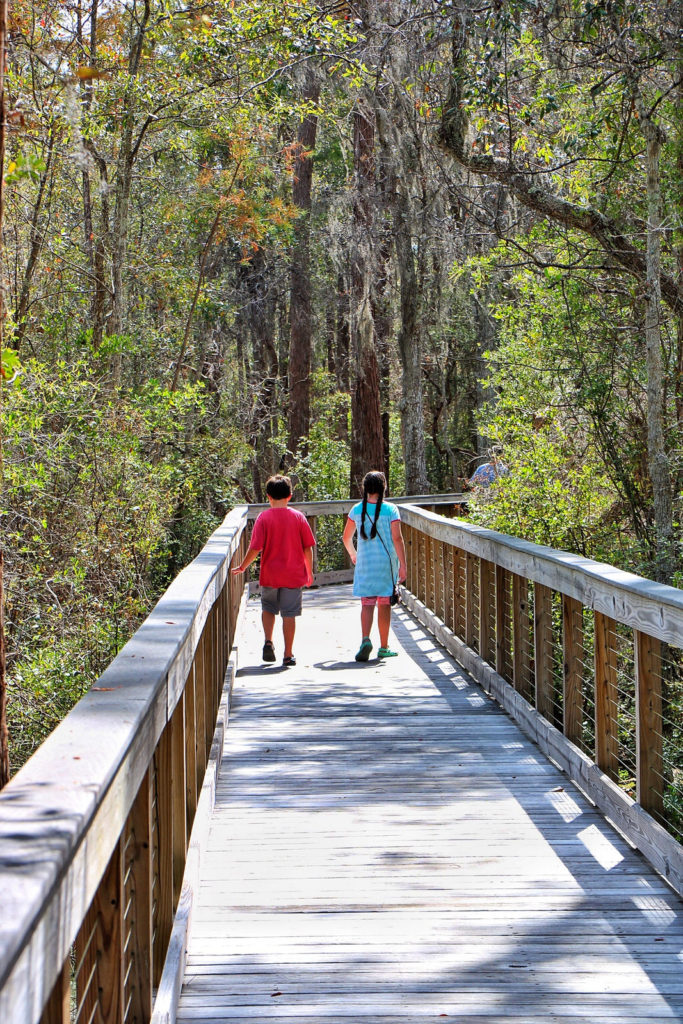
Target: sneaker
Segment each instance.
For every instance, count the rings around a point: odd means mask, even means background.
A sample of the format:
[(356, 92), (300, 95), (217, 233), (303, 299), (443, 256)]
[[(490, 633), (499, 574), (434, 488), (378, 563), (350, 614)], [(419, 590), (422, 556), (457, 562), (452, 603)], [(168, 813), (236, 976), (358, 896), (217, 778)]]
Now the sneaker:
[(389, 658), (398, 656), (398, 653), (389, 649), (390, 648), (380, 647), (378, 650), (378, 658), (382, 659), (385, 658)]
[(266, 662), (274, 662), (276, 658), (273, 642), (269, 640), (266, 640), (263, 647), (262, 656), (262, 660)]
[(367, 662), (372, 648), (372, 643), (369, 637), (364, 637), (355, 658), (356, 662)]
[(296, 665), (296, 658), (292, 655), (283, 658), (283, 667), (292, 667)]

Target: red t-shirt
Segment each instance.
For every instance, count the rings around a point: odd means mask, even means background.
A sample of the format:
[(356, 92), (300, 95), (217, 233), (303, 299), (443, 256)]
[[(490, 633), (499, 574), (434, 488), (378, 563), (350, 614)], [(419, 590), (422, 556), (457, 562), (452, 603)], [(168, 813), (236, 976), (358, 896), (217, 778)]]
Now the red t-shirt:
[(285, 506), (268, 509), (260, 513), (255, 522), (250, 543), (250, 549), (261, 551), (259, 582), (262, 586), (296, 588), (305, 586), (308, 582), (308, 570), (304, 555), (304, 549), (315, 545), (315, 539), (305, 516), (298, 510)]

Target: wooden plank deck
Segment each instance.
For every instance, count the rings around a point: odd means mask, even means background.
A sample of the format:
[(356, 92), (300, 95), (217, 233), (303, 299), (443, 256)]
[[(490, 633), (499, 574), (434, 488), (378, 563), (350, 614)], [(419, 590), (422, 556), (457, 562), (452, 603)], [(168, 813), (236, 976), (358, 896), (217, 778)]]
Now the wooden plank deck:
[(353, 659), (359, 632), (359, 609), (347, 586), (308, 592), (295, 646), (298, 667), (261, 666), (260, 603), (252, 599), (239, 644), (239, 667), (216, 806), (189, 943), (188, 966), (177, 1019), (184, 1024), (257, 1024), (263, 1022), (403, 1024), (444, 1019), (475, 1024), (546, 1022), (650, 1024), (683, 1020), (683, 917), (681, 901), (499, 709), (463, 673), (403, 609), (393, 616), (400, 658), (358, 666)]

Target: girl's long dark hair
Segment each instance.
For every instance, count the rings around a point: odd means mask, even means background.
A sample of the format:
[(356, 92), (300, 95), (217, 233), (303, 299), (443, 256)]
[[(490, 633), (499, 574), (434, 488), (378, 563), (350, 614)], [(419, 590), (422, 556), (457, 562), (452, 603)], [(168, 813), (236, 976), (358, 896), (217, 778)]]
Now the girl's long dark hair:
[(368, 539), (365, 530), (365, 520), (367, 513), (367, 498), (369, 494), (376, 494), (379, 496), (375, 508), (374, 518), (372, 524), (370, 532), (370, 539), (374, 538), (377, 533), (377, 523), (386, 488), (386, 479), (384, 473), (377, 471), (371, 471), (366, 474), (363, 480), (363, 499), (360, 530), (360, 534), (363, 539)]

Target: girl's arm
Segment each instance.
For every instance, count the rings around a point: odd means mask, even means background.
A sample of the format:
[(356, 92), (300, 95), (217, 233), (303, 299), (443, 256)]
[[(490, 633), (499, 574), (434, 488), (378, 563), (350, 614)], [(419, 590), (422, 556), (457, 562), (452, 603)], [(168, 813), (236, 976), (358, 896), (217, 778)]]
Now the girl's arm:
[(401, 528), (400, 520), (393, 520), (391, 523), (391, 534), (394, 545), (399, 561), (399, 565), (398, 582), (405, 582), (407, 575), (407, 568), (405, 548)]
[(356, 531), (356, 523), (351, 519), (347, 519), (344, 530), (342, 540), (351, 560), (352, 564), (355, 565), (357, 556), (356, 550), (353, 544), (353, 538)]

